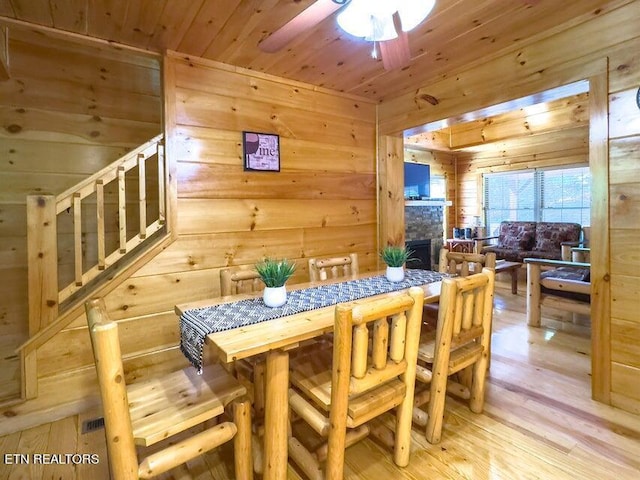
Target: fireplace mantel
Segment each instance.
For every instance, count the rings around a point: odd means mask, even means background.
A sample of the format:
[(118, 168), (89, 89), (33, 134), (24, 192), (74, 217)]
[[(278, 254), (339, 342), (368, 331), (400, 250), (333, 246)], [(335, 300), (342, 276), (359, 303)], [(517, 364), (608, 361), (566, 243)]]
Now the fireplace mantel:
[(448, 206), (452, 206), (452, 201), (447, 201), (443, 199), (429, 199), (425, 200), (405, 200), (405, 206), (430, 206), (439, 207)]

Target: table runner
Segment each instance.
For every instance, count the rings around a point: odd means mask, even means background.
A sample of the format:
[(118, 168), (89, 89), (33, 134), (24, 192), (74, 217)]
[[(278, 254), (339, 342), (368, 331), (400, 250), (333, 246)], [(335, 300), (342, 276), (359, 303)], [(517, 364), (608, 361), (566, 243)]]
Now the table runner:
[(371, 296), (409, 288), (439, 281), (448, 275), (426, 270), (409, 269), (405, 273), (405, 279), (400, 282), (389, 282), (384, 275), (330, 284), (287, 292), (287, 301), (284, 306), (272, 308), (265, 306), (261, 297), (187, 310), (180, 316), (181, 351), (195, 368), (201, 373), (204, 343), (208, 334), (245, 326), (286, 316)]

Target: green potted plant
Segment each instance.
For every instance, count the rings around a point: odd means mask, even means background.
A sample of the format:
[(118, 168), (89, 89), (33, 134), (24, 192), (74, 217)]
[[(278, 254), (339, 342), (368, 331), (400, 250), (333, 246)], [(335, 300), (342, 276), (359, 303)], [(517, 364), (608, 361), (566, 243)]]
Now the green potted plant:
[(383, 248), (380, 255), (387, 266), (386, 277), (390, 282), (398, 282), (404, 280), (404, 264), (411, 258), (413, 251), (407, 248), (399, 246), (394, 246), (390, 245)]
[(263, 261), (256, 264), (255, 268), (259, 275), (265, 285), (265, 289), (263, 293), (263, 300), (265, 304), (270, 307), (277, 307), (286, 303), (286, 290), (285, 283), (295, 271), (295, 262), (290, 262), (286, 259), (279, 260), (266, 258)]

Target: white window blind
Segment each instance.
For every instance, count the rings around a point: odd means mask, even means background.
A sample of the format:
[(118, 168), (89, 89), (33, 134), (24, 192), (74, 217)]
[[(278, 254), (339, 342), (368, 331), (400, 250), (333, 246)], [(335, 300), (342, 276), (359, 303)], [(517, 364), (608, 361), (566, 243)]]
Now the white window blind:
[(535, 186), (535, 171), (522, 171), (518, 172), (491, 174), (484, 175), (484, 198), (485, 224), (487, 231), (490, 235), (497, 234), (501, 220), (518, 220), (519, 221), (534, 220), (535, 216), (536, 191)]
[(544, 170), (539, 171), (541, 192), (540, 221), (561, 222), (575, 222), (587, 227), (590, 223), (590, 209), (591, 195), (589, 167), (577, 167), (579, 168)]
[(498, 233), (500, 222), (504, 220), (568, 222), (575, 222), (587, 227), (590, 223), (590, 175), (588, 166), (564, 168), (527, 170), (483, 175), (484, 185), (484, 216), (488, 235), (494, 235)]

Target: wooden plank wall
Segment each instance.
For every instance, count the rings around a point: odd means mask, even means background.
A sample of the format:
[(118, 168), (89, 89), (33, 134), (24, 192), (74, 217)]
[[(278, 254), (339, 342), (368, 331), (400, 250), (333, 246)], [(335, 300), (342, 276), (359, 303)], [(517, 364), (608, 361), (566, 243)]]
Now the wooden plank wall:
[[(592, 347), (604, 353), (601, 358), (607, 359), (609, 348), (612, 360), (601, 368), (602, 378), (594, 379), (594, 390), (601, 400), (630, 411), (640, 412), (640, 329), (637, 310), (640, 287), (640, 244), (633, 240), (638, 238), (640, 223), (638, 219), (640, 187), (636, 173), (639, 169), (640, 111), (635, 105), (634, 96), (640, 82), (640, 31), (637, 27), (640, 17), (640, 2), (620, 2), (597, 11), (591, 19), (559, 33), (541, 37), (522, 48), (508, 52), (495, 58), (485, 58), (481, 63), (446, 78), (435, 78), (430, 83), (416, 86), (415, 90), (383, 103), (379, 106), (379, 130), (381, 135), (394, 135), (403, 130), (518, 98), (600, 74), (608, 58), (608, 82), (610, 117), (609, 174), (610, 202), (608, 240), (611, 252), (608, 258), (598, 259), (597, 271), (604, 273), (598, 281), (599, 288), (610, 290), (611, 301), (598, 310), (604, 314), (591, 322), (605, 322), (600, 332), (612, 331), (610, 336)], [(608, 292), (596, 292), (595, 301), (608, 298)], [(604, 384), (608, 389), (601, 395), (598, 388)], [(435, 98), (439, 103), (427, 102), (421, 98)], [(461, 180), (460, 190), (466, 189), (466, 180)], [(460, 191), (463, 202), (467, 192)], [(463, 219), (471, 212), (462, 212)], [(600, 220), (594, 217), (592, 225)]]
[[(127, 55), (105, 44), (78, 44), (41, 32), (11, 28), (9, 48), (11, 61), (10, 79), (0, 82), (0, 191), (0, 291), (0, 373), (0, 400), (15, 395), (19, 387), (18, 362), (14, 350), (26, 339), (28, 323), (27, 317), (26, 196), (32, 193), (60, 193), (160, 132), (160, 76), (158, 59), (140, 55)], [(73, 237), (69, 235), (59, 240), (60, 256), (72, 255)], [(89, 253), (93, 250), (91, 238), (84, 238), (84, 245)], [(69, 228), (63, 217), (60, 224), (63, 230)], [(107, 224), (117, 228), (115, 219)]]
[(640, 186), (640, 108), (636, 103), (636, 96), (640, 85), (639, 42), (633, 55), (617, 52), (610, 57), (609, 134), (610, 253), (611, 291), (611, 388), (612, 402), (624, 409), (640, 413), (640, 317), (638, 313), (640, 290)]
[[(168, 119), (167, 125), (175, 125), (175, 131), (168, 132), (176, 156), (178, 185), (177, 240), (105, 298), (110, 315), (120, 321), (123, 354), (127, 357), (125, 367), (129, 380), (187, 363), (177, 347), (179, 342), (178, 320), (173, 311), (174, 305), (220, 295), (219, 274), (221, 267), (253, 264), (266, 256), (285, 257), (295, 261), (298, 269), (290, 283), (307, 281), (307, 258), (358, 253), (361, 271), (369, 271), (378, 267), (377, 242), (375, 148), (375, 104), (361, 99), (210, 62), (169, 55), (165, 67), (174, 71), (166, 78), (175, 78), (175, 85), (166, 85), (167, 100), (175, 105), (175, 119)], [(37, 351), (39, 383), (44, 390), (55, 378), (68, 379), (82, 395), (91, 391), (92, 357), (84, 314)], [(279, 134), (281, 146), (281, 172), (244, 172), (243, 167), (241, 134), (243, 130)]]
[(496, 146), (492, 149), (474, 153), (459, 153), (457, 167), (458, 183), (457, 208), (457, 220), (460, 226), (473, 226), (475, 221), (474, 215), (482, 215), (483, 202), (482, 195), (482, 174), (488, 173), (566, 165), (587, 165), (589, 150), (588, 146), (589, 136), (588, 125), (583, 124), (571, 129), (552, 132), (534, 136), (524, 137), (517, 142), (509, 142), (506, 147)]
[[(456, 154), (439, 151), (427, 151), (406, 146), (404, 150), (404, 157), (405, 161), (409, 160), (430, 165), (430, 170), (432, 175), (444, 176), (446, 184), (446, 200), (455, 202), (458, 185), (456, 177)], [(444, 231), (447, 238), (452, 238), (452, 229), (456, 224), (456, 209), (454, 203), (450, 206), (445, 206), (444, 219), (445, 223), (444, 227)]]

